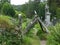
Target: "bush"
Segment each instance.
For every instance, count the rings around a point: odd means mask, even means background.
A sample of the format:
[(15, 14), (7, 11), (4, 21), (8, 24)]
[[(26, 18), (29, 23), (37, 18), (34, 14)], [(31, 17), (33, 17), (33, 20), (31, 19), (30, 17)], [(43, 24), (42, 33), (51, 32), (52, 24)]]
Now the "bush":
[[(20, 34), (14, 29), (16, 24), (15, 25), (11, 19), (12, 19), (12, 18), (8, 16), (2, 15), (0, 15), (0, 45), (20, 45), (21, 40), (20, 39)], [(2, 29), (2, 30), (1, 31), (1, 29)], [(19, 35), (18, 36), (18, 34), (19, 34)]]
[[(24, 36), (21, 43), (21, 37), (19, 36), (20, 34), (18, 33), (18, 34), (15, 34), (9, 31), (6, 31), (4, 32), (0, 35), (0, 45), (4, 44), (3, 45), (40, 45), (40, 40), (36, 38), (31, 38), (31, 37)], [(19, 35), (18, 35), (19, 34)]]
[(0, 15), (0, 28), (4, 28), (10, 30), (10, 29), (15, 27), (14, 23), (12, 22), (11, 17), (8, 16)]
[(0, 34), (0, 45), (20, 45), (21, 44), (20, 41), (21, 43), (20, 38), (18, 35), (18, 34), (13, 33), (10, 31), (5, 30), (4, 32)]
[(6, 15), (12, 16), (12, 18), (15, 14), (15, 11), (12, 6), (8, 3), (6, 3), (8, 2), (4, 3), (2, 7), (2, 11), (1, 12)]
[[(1, 15), (0, 18), (0, 28), (7, 28), (1, 32), (0, 33), (0, 45), (40, 45), (40, 40), (36, 37), (33, 38), (25, 35), (24, 34), (23, 38), (21, 38), (21, 34), (18, 29), (18, 31), (16, 30), (14, 30), (14, 28), (16, 24), (14, 26), (14, 24), (11, 19), (11, 17), (3, 15)], [(25, 27), (23, 24), (23, 29)], [(25, 24), (25, 23), (24, 22), (24, 24)], [(2, 25), (3, 25), (3, 26), (2, 27)], [(1, 30), (0, 29), (0, 31), (1, 31)]]
[(57, 24), (57, 25), (49, 28), (51, 32), (48, 36), (47, 41), (47, 45), (60, 45), (60, 24)]

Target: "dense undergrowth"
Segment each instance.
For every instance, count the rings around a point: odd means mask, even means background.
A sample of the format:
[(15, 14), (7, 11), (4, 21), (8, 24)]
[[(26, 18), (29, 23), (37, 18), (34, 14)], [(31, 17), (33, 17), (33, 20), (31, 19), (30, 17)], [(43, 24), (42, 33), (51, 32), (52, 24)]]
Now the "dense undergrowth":
[[(13, 19), (13, 18), (9, 16), (1, 15), (0, 16), (0, 44), (3, 45), (40, 45), (40, 40), (45, 39), (43, 40), (47, 39), (47, 45), (60, 45), (60, 24), (57, 24), (54, 26), (49, 27), (49, 30), (51, 33), (47, 35), (47, 34), (42, 31), (39, 24), (37, 22), (30, 30), (30, 32), (29, 30), (27, 34), (22, 37), (24, 38), (21, 38), (21, 34), (18, 29), (17, 31), (15, 27), (20, 24), (18, 24), (19, 21), (15, 19), (16, 21), (11, 20)], [(30, 21), (27, 21), (31, 19), (29, 19), (24, 21), (23, 20), (22, 27), (23, 32), (24, 30)]]
[(55, 25), (57, 26), (53, 26), (48, 29), (52, 32), (48, 35), (47, 41), (47, 45), (60, 45), (60, 24)]
[[(25, 36), (24, 34), (22, 38), (21, 35), (21, 33), (19, 27), (20, 29), (19, 25), (20, 26), (19, 24), (20, 22), (18, 18), (18, 14), (21, 14), (22, 16), (22, 31), (24, 31), (27, 25), (31, 22), (31, 18), (33, 18), (34, 14), (35, 16), (34, 10), (36, 10), (38, 15), (43, 18), (42, 19), (42, 20), (46, 19), (43, 17), (45, 17), (44, 12), (45, 14), (45, 6), (46, 2), (44, 3), (35, 3), (31, 2), (31, 4), (27, 3), (29, 4), (24, 4), (20, 6), (16, 9), (16, 7), (12, 6), (10, 3), (3, 1), (5, 3), (2, 4), (1, 2), (0, 7), (0, 15), (1, 13), (0, 18), (0, 45), (40, 45), (40, 40), (46, 40), (47, 38), (47, 45), (60, 45), (60, 24), (58, 24), (55, 26), (48, 27), (50, 32), (52, 33), (48, 34), (47, 34), (43, 32), (39, 24), (37, 23), (33, 26), (32, 27)], [(52, 7), (51, 7), (50, 11), (51, 9), (52, 16), (51, 14), (51, 19), (53, 19), (55, 17), (58, 19), (60, 19), (60, 8), (57, 7), (57, 10), (56, 8), (55, 10), (56, 7), (54, 6), (55, 8)], [(36, 5), (37, 8), (35, 8)], [(54, 2), (53, 4), (55, 5)], [(55, 14), (56, 16), (54, 16)]]
[(0, 15), (0, 28), (13, 28), (14, 26), (13, 21), (12, 23), (11, 17), (2, 15)]
[[(13, 18), (9, 16), (5, 16), (5, 15), (0, 15), (0, 43), (1, 45), (40, 45), (40, 40), (37, 38), (37, 36), (34, 35), (34, 34), (32, 34), (32, 36), (31, 36), (31, 33), (28, 34), (28, 35), (25, 36), (23, 36), (23, 38), (21, 38), (21, 33), (19, 32), (19, 30), (17, 30), (15, 28), (18, 25), (18, 23), (15, 23), (16, 21), (14, 23)], [(26, 22), (22, 23), (23, 26), (22, 27), (24, 29), (26, 28)], [(28, 35), (30, 35), (29, 37)], [(33, 29), (30, 29), (33, 30)], [(34, 33), (32, 32), (32, 33)], [(18, 22), (18, 21), (17, 22)]]

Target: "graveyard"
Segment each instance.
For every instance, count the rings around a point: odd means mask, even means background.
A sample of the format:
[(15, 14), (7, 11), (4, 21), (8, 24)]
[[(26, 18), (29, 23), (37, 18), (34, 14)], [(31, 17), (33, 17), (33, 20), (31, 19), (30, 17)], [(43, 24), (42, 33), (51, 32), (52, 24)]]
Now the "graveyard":
[(30, 1), (23, 3), (25, 4), (19, 5), (21, 4), (17, 5), (17, 4), (15, 1), (16, 5), (11, 3), (12, 0), (0, 0), (0, 45), (60, 45), (60, 1), (58, 0), (59, 1), (55, 0), (28, 0)]

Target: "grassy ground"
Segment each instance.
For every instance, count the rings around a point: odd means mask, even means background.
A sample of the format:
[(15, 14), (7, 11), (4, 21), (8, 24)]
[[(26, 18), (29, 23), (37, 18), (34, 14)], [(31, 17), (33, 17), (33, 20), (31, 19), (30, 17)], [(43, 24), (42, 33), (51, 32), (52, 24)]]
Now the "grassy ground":
[(36, 37), (26, 37), (24, 38), (24, 42), (25, 44), (23, 45), (40, 45), (40, 40)]

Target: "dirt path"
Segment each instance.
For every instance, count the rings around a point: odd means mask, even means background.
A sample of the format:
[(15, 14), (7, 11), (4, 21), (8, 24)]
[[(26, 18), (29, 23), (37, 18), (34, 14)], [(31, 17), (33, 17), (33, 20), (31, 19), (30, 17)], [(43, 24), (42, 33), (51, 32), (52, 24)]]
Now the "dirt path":
[(41, 45), (46, 45), (46, 41), (44, 40), (42, 40), (40, 41)]

